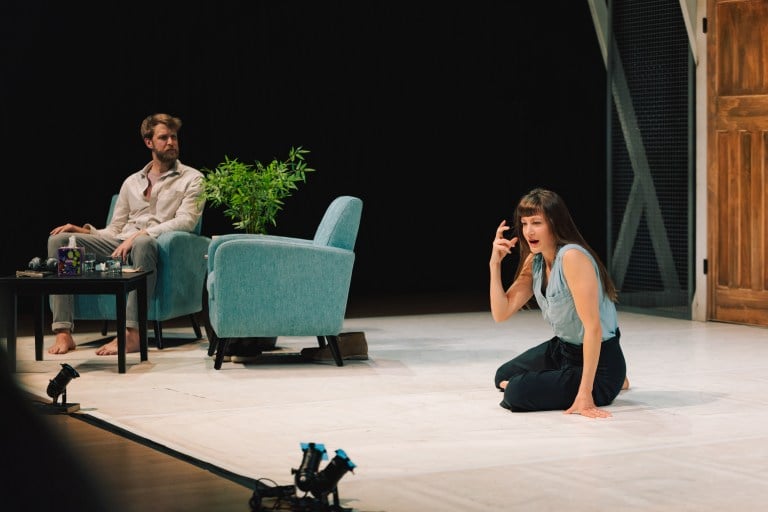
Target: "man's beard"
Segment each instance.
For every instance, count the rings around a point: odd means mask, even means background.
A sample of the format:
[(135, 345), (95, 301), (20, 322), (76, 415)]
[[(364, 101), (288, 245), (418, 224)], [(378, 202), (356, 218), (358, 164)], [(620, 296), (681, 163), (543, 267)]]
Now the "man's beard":
[(173, 165), (176, 161), (178, 157), (178, 151), (174, 149), (170, 149), (165, 151), (155, 150), (155, 154), (159, 160), (163, 163), (168, 165), (169, 167)]

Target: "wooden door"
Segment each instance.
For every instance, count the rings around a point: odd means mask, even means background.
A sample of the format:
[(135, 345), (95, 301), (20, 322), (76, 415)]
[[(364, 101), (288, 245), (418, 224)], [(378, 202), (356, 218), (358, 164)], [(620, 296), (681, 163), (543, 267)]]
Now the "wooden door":
[(768, 326), (768, 0), (708, 0), (707, 8), (708, 156), (708, 316), (709, 320)]

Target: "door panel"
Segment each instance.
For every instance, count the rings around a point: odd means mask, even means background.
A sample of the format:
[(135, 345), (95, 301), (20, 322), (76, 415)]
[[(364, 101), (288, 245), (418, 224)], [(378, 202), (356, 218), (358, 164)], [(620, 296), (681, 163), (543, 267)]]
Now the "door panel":
[(709, 268), (708, 281), (709, 297), (708, 316), (711, 320), (768, 326), (768, 44), (768, 0), (709, 0), (707, 8), (708, 24), (708, 169), (708, 250)]

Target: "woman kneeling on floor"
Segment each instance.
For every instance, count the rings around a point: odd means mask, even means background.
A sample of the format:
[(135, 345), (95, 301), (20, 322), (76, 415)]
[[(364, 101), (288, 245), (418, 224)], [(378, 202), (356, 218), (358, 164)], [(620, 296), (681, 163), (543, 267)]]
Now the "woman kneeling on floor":
[[(493, 319), (498, 323), (507, 320), (523, 307), (534, 297), (544, 317), (552, 326), (555, 336), (521, 354), (499, 367), (495, 375), (494, 385), (505, 394), (500, 406), (515, 412), (553, 410), (595, 418), (609, 417), (612, 413), (600, 408), (611, 404), (621, 390), (629, 387), (624, 356), (619, 342), (620, 336), (615, 305), (617, 293), (605, 267), (577, 229), (562, 198), (553, 191), (537, 188), (523, 196), (516, 207), (513, 226), (508, 226), (505, 220), (497, 227), (490, 262), (490, 302)], [(505, 291), (502, 282), (501, 262), (519, 244), (520, 259), (512, 285)], [(504, 236), (511, 228), (513, 233), (509, 239)]]

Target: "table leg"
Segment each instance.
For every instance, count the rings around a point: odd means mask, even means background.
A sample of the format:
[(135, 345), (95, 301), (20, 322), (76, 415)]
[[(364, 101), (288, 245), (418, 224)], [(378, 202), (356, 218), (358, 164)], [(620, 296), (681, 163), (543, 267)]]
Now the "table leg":
[(147, 311), (148, 303), (146, 278), (143, 278), (137, 289), (138, 319), (139, 324), (140, 346), (140, 361), (148, 361), (148, 349), (147, 318), (148, 316)]
[(35, 301), (34, 308), (34, 315), (33, 313), (34, 323), (35, 351), (35, 359), (39, 361), (43, 360), (43, 355), (44, 333), (43, 329), (45, 309), (45, 302), (48, 296), (44, 293)]
[(119, 373), (126, 373), (126, 318), (127, 292), (124, 288), (116, 293), (116, 321), (118, 353), (118, 369)]
[(17, 345), (17, 294), (15, 289), (8, 291), (3, 300), (5, 304), (6, 315), (5, 322), (6, 351), (8, 356), (9, 368), (12, 373), (16, 373)]

